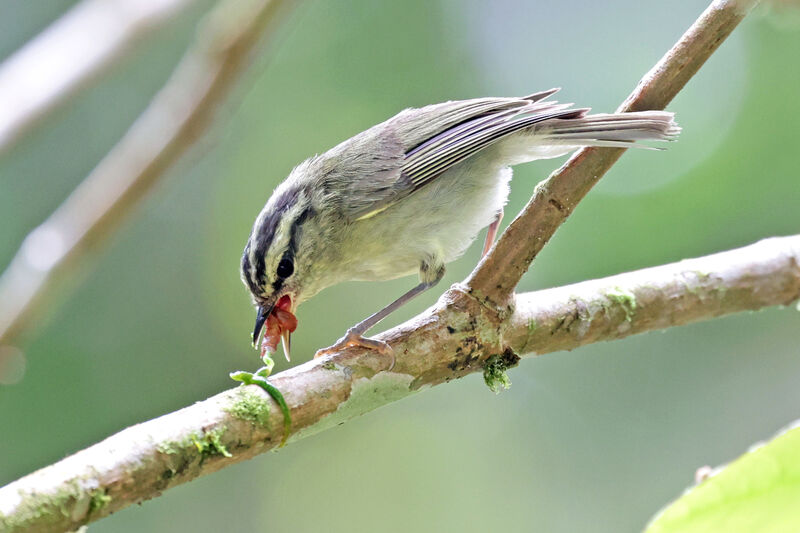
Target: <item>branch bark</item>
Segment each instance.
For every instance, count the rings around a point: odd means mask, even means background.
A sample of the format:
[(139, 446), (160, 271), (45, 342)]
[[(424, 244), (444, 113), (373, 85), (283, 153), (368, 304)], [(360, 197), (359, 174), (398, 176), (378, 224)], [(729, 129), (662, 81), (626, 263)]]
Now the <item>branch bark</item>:
[(0, 114), (0, 155), (4, 152), (27, 131), (60, 104), (87, 85), (89, 81), (133, 48), (135, 44), (167, 21), (178, 12), (191, 4), (192, 0), (84, 0), (32, 40), (0, 64), (0, 101), (3, 105)]
[[(626, 149), (593, 147), (579, 150), (565, 164), (537, 186), (531, 200), (509, 226), (482, 263), (475, 270), (465, 282), (476, 294), (492, 305), (501, 307), (506, 305), (517, 284), (536, 256), (587, 193), (622, 155)], [(680, 39), (640, 81), (637, 87), (617, 110), (621, 112), (663, 109), (677, 94), (741, 21), (758, 1), (752, 0), (715, 0)]]
[[(386, 360), (372, 352), (352, 350), (295, 367), (269, 379), (282, 392), (294, 420), (290, 443), (428, 387), (483, 370), (491, 357), (501, 370), (516, 364), (520, 354), (543, 354), (667, 327), (696, 322), (731, 313), (776, 305), (787, 305), (800, 298), (800, 235), (766, 240), (739, 249), (695, 259), (517, 296), (514, 311), (502, 320), (458, 284), (445, 293), (433, 308), (380, 336), (392, 345), (398, 359), (391, 372), (384, 371)], [(135, 503), (157, 496), (167, 489), (277, 447), (283, 437), (282, 415), (277, 405), (261, 388), (251, 385), (232, 389), (186, 408), (127, 429), (95, 445), (0, 489), (0, 526), (3, 531), (49, 532), (71, 530)]]
[(39, 314), (44, 304), (53, 306), (53, 294), (73, 278), (77, 266), (86, 261), (89, 252), (96, 250), (116, 231), (124, 217), (133, 210), (179, 157), (198, 140), (208, 128), (219, 106), (246, 68), (252, 51), (284, 2), (280, 0), (228, 0), (220, 3), (207, 18), (193, 45), (177, 67), (170, 79), (127, 133), (84, 181), (47, 220), (28, 235), (0, 279), (0, 346), (12, 343)]

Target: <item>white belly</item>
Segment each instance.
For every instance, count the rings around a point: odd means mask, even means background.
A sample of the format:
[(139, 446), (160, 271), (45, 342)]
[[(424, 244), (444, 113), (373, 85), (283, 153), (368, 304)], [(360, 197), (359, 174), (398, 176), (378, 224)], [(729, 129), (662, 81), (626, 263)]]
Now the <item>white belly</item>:
[(354, 242), (370, 243), (363, 247), (367, 254), (355, 253), (361, 257), (349, 265), (348, 279), (363, 280), (379, 280), (396, 278), (418, 272), (423, 261), (433, 266), (440, 266), (459, 258), (476, 238), (480, 230), (492, 223), (507, 201), (512, 173), (510, 168), (493, 164), (489, 158), (480, 158), (476, 161), (468, 160), (456, 166), (383, 212), (358, 223), (357, 233), (361, 234)]

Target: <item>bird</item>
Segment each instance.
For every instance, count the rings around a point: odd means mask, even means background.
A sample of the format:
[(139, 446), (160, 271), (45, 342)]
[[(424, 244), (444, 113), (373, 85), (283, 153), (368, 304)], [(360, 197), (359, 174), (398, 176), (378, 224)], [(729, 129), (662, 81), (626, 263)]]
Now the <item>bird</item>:
[(290, 336), (297, 326), (296, 308), (327, 287), (350, 280), (377, 281), (418, 274), (419, 282), (395, 300), (352, 327), (335, 344), (316, 353), (315, 358), (352, 346), (361, 346), (393, 357), (387, 343), (364, 336), (370, 328), (414, 297), (436, 285), (444, 276), (446, 264), (460, 257), (483, 228), (488, 228), (482, 254), (489, 252), (501, 222), (508, 197), (513, 166), (538, 159), (559, 157), (584, 146), (655, 148), (637, 141), (673, 141), (681, 131), (670, 111), (647, 111), (589, 115), (590, 108), (578, 108), (549, 99), (558, 88), (519, 97), (490, 97), (451, 101), (406, 110), (297, 165), (274, 191), (255, 220), (241, 259), (241, 277), (257, 310), (252, 345), (257, 346), (262, 330), (261, 355), (275, 352), (280, 338), (286, 358), (290, 360)]

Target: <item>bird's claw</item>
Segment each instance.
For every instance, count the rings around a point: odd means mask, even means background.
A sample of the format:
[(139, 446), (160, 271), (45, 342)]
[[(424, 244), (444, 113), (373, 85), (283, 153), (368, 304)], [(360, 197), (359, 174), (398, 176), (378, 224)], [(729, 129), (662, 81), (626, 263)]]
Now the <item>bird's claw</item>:
[(356, 332), (349, 330), (344, 337), (340, 339), (332, 346), (318, 350), (313, 357), (316, 359), (334, 353), (341, 351), (349, 347), (360, 347), (368, 349), (390, 358), (390, 364), (387, 371), (392, 370), (395, 364), (395, 359), (393, 350), (389, 344), (380, 340), (367, 338)]

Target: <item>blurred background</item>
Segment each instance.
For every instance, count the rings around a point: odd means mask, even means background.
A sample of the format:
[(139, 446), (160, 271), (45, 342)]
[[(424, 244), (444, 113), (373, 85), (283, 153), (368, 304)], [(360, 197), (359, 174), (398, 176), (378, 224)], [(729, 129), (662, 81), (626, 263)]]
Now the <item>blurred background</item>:
[[(0, 388), (0, 486), (131, 425), (167, 413), (233, 386), (227, 372), (259, 366), (248, 341), (254, 314), (238, 273), (239, 258), (252, 222), (272, 190), (300, 160), (322, 151), (406, 107), (486, 95), (520, 95), (560, 85), (559, 99), (611, 112), (707, 5), (703, 0), (523, 1), (409, 0), (405, 2), (303, 1), (282, 23), (209, 136), (182, 161), (119, 232), (75, 290), (57, 304), (16, 354)], [(621, 532), (640, 530), (651, 516), (692, 482), (697, 467), (728, 462), (800, 415), (800, 313), (789, 308), (766, 310), (526, 360), (510, 372), (513, 388), (495, 397), (477, 375), (421, 393), (281, 450), (168, 491), (158, 499), (123, 511), (91, 526), (95, 532), (187, 531), (239, 530), (312, 531), (500, 530)], [(797, 156), (797, 121), (800, 116), (800, 20), (795, 12), (761, 10), (744, 22), (670, 106), (685, 131), (666, 151), (627, 153), (556, 235), (521, 282), (520, 291), (549, 287), (702, 255), (800, 231), (800, 174)], [(0, 265), (7, 264), (25, 236), (55, 208), (120, 137), (164, 81), (194, 34), (195, 26), (211, 3), (203, 0), (145, 43), (0, 160)], [(416, 280), (408, 278), (385, 283), (352, 283), (329, 289), (301, 307), (292, 350), (297, 363), (336, 340), (346, 328), (407, 290)], [(5, 58), (75, 3), (0, 0), (0, 58)], [(386, 328), (430, 306), (447, 285), (463, 279), (478, 261), (482, 236), (462, 259), (450, 265), (443, 285), (389, 317)], [(535, 185), (562, 161), (544, 161), (516, 168), (506, 222), (525, 204)], [(288, 366), (277, 359), (276, 372)]]

